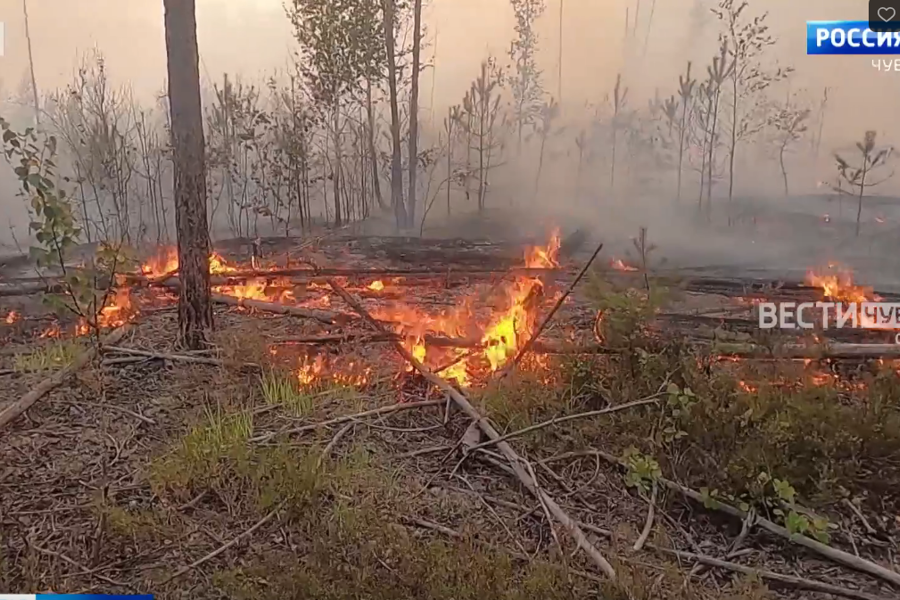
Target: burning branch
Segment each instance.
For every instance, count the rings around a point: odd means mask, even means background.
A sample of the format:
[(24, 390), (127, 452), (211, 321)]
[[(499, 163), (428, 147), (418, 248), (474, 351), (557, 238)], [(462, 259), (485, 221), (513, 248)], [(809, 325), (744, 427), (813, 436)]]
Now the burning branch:
[[(578, 524), (539, 486), (537, 482), (524, 466), (524, 462), (507, 442), (496, 442), (496, 446), (508, 461), (512, 470), (521, 483), (525, 486), (570, 533), (576, 541), (579, 547), (585, 551), (597, 567), (610, 579), (615, 580), (616, 576), (614, 569), (598, 550), (588, 539)], [(496, 440), (501, 437), (491, 424), (472, 405), (464, 395), (452, 386), (447, 381), (436, 375), (417, 359), (400, 342), (394, 341), (393, 345), (399, 354), (430, 383), (436, 386), (451, 398), (464, 413), (473, 420), (489, 439)], [(383, 334), (389, 333), (370, 315), (361, 304), (333, 279), (328, 279), (329, 286), (346, 302), (376, 331)]]

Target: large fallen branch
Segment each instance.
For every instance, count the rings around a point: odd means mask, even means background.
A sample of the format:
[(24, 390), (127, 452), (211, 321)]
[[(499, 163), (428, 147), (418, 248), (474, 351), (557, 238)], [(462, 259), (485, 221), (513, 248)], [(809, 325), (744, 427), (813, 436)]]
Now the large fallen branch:
[(752, 344), (736, 344), (720, 343), (713, 347), (714, 351), (719, 354), (743, 358), (790, 358), (794, 359), (817, 358), (900, 358), (900, 344), (833, 343), (820, 346), (812, 346), (797, 344), (788, 344), (771, 348)]
[[(785, 528), (760, 516), (756, 516), (755, 523), (771, 533), (793, 543), (804, 547), (826, 558), (855, 570), (869, 574), (900, 587), (900, 574), (868, 560), (826, 545), (804, 535), (791, 533)], [(658, 483), (691, 499), (705, 507), (714, 509), (742, 520), (747, 519), (747, 513), (737, 508), (713, 499), (706, 498), (701, 494), (676, 482), (659, 476)], [(561, 454), (539, 461), (546, 463), (586, 456), (595, 456), (626, 470), (627, 465), (617, 457), (601, 450), (593, 449)]]
[(242, 298), (220, 294), (212, 294), (211, 298), (215, 303), (250, 308), (275, 313), (313, 319), (329, 325), (342, 324), (357, 319), (354, 315), (287, 305), (279, 303), (259, 300)]
[(129, 328), (125, 326), (114, 331), (100, 340), (99, 344), (86, 350), (72, 361), (69, 365), (45, 379), (18, 400), (0, 411), (0, 429), (24, 413), (48, 393), (65, 382), (69, 378), (93, 360), (98, 354), (98, 350), (105, 345), (114, 345), (123, 339)]
[[(587, 537), (580, 527), (550, 495), (546, 493), (523, 465), (523, 461), (507, 442), (500, 441), (496, 445), (498, 450), (503, 454), (518, 479), (570, 533), (579, 547), (585, 551), (597, 567), (610, 579), (615, 580), (616, 576), (614, 569)], [(432, 372), (396, 340), (393, 344), (398, 353), (412, 365), (424, 378), (447, 394), (462, 411), (475, 422), (484, 434), (491, 440), (496, 440), (501, 437), (489, 422), (472, 405), (465, 396), (446, 381)], [(345, 290), (334, 279), (329, 279), (328, 283), (334, 291), (344, 299), (372, 328), (380, 333), (386, 333), (384, 327), (377, 321)]]

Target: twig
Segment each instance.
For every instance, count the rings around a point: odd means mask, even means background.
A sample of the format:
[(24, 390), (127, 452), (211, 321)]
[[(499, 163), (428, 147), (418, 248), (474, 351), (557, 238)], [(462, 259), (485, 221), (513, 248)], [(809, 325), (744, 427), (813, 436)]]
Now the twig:
[(519, 350), (513, 359), (498, 372), (497, 379), (502, 379), (508, 375), (519, 363), (526, 353), (530, 350), (534, 343), (544, 330), (558, 310), (580, 281), (584, 276), (602, 249), (604, 244), (600, 243), (582, 269), (566, 290), (560, 297), (525, 344)]
[(48, 549), (37, 546), (33, 544), (28, 544), (32, 549), (40, 553), (58, 558), (84, 572), (84, 573), (109, 584), (133, 590), (132, 586), (126, 583), (117, 581), (98, 573), (94, 570), (88, 568), (74, 560), (64, 554)]
[(211, 298), (214, 303), (250, 308), (262, 311), (313, 319), (328, 325), (334, 325), (346, 320), (352, 320), (353, 316), (328, 311), (309, 309), (272, 302), (250, 299), (239, 298), (221, 294), (212, 294)]
[(48, 393), (62, 384), (79, 370), (83, 368), (97, 356), (99, 348), (106, 344), (114, 344), (123, 339), (129, 328), (125, 326), (114, 331), (105, 338), (100, 340), (97, 346), (91, 347), (77, 357), (67, 366), (44, 380), (23, 396), (0, 412), (0, 429), (24, 413)]
[(176, 354), (157, 352), (114, 346), (106, 346), (103, 351), (109, 351), (154, 359), (186, 362), (219, 366), (230, 366), (259, 369), (261, 367), (254, 363), (234, 363), (220, 359), (208, 357), (183, 354)]
[[(589, 556), (598, 568), (609, 578), (614, 580), (616, 575), (612, 566), (589, 540), (574, 520), (545, 492), (540, 489), (535, 481), (523, 467), (522, 460), (507, 442), (500, 442), (496, 445), (509, 463), (516, 476), (525, 487), (545, 504), (550, 513), (566, 527), (577, 543)], [(393, 344), (398, 353), (410, 363), (424, 378), (450, 396), (465, 414), (475, 421), (489, 439), (499, 439), (500, 435), (492, 426), (472, 405), (465, 396), (446, 381), (432, 372), (399, 343), (395, 341)], [(348, 304), (376, 331), (385, 333), (384, 328), (342, 287), (332, 279), (328, 279), (328, 284)]]
[(288, 499), (286, 499), (281, 502), (266, 515), (251, 527), (235, 537), (230, 541), (196, 561), (177, 570), (174, 574), (160, 582), (159, 585), (163, 585), (168, 583), (221, 554), (236, 544), (243, 539), (251, 535), (257, 530), (273, 519), (281, 508), (287, 503)]
[(323, 427), (339, 424), (367, 417), (431, 406), (444, 405), (444, 399), (439, 400), (432, 400), (413, 402), (403, 402), (373, 409), (351, 415), (337, 417), (324, 421), (299, 427), (254, 437), (248, 441), (255, 443), (263, 443), (268, 441), (278, 435), (294, 434), (317, 429)]
[[(873, 562), (821, 543), (802, 534), (793, 534), (783, 527), (758, 515), (755, 522), (771, 533), (810, 550), (835, 562), (886, 581), (896, 586), (900, 586), (900, 574), (879, 565)], [(659, 483), (674, 491), (680, 492), (685, 496), (706, 507), (714, 509), (742, 520), (747, 518), (746, 512), (717, 500), (706, 498), (698, 492), (663, 477), (658, 477)], [(610, 463), (624, 468), (628, 468), (618, 458), (604, 451), (593, 449), (592, 450), (564, 453), (546, 459), (542, 462), (552, 462), (580, 456), (598, 456)]]
[(633, 550), (640, 551), (646, 542), (652, 529), (655, 518), (655, 505), (657, 500), (658, 488), (658, 483), (654, 479), (652, 486), (651, 495), (649, 501), (649, 506), (646, 521), (643, 530), (633, 546)]
[(636, 401), (603, 409), (559, 417), (518, 430), (503, 435), (496, 439), (489, 440), (478, 444), (468, 449), (471, 451), (494, 445), (500, 442), (551, 426), (577, 419), (586, 418), (608, 414), (639, 406), (658, 403), (657, 394), (653, 396)]
[(845, 498), (844, 501), (850, 508), (854, 513), (860, 520), (868, 533), (872, 535), (877, 534), (877, 531), (873, 528), (857, 506), (849, 499)]
[(888, 600), (885, 598), (859, 591), (826, 583), (765, 570), (753, 568), (704, 555), (658, 547), (648, 543), (646, 547), (655, 551), (676, 556), (680, 558), (696, 561), (707, 565), (726, 569), (761, 578), (779, 582), (794, 587), (836, 595), (857, 600)]
[(356, 422), (350, 422), (337, 432), (323, 450), (317, 461), (316, 467), (317, 471), (322, 465), (325, 459), (329, 457), (333, 450), (342, 438), (355, 426)]

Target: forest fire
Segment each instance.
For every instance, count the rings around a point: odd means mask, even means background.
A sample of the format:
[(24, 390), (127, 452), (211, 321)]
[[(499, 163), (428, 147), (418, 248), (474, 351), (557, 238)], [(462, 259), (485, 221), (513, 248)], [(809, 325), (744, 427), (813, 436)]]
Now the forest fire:
[(638, 270), (637, 268), (626, 264), (620, 259), (613, 259), (611, 262), (611, 268), (618, 271), (627, 272), (633, 272)]
[(11, 310), (6, 316), (4, 320), (6, 324), (12, 325), (17, 322), (20, 318), (19, 314), (15, 310)]
[[(881, 300), (878, 296), (874, 294), (871, 287), (854, 285), (852, 274), (849, 270), (837, 270), (837, 272), (819, 273), (811, 270), (806, 273), (805, 283), (810, 286), (821, 288), (825, 297), (833, 301), (846, 302), (864, 302)], [(829, 271), (835, 271), (836, 267), (829, 265)]]
[[(165, 247), (145, 261), (141, 266), (141, 271), (143, 275), (154, 278), (172, 275), (177, 272), (179, 266), (177, 249), (173, 247)], [(211, 252), (209, 259), (209, 272), (214, 275), (232, 273), (237, 271), (237, 269), (228, 265), (222, 256), (215, 252)]]

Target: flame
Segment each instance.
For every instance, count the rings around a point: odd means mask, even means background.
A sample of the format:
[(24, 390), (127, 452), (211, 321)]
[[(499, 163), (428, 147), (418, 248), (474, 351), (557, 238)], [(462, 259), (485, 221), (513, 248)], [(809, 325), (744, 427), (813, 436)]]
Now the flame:
[(376, 280), (371, 283), (368, 287), (369, 290), (376, 291), (382, 291), (385, 287), (383, 282), (379, 280)]
[(838, 271), (834, 273), (817, 273), (811, 270), (807, 272), (805, 280), (807, 285), (821, 288), (825, 297), (833, 301), (858, 303), (880, 299), (873, 291), (871, 287), (858, 286), (853, 284), (852, 271), (841, 269), (833, 263), (828, 265), (830, 271)]
[(537, 246), (529, 248), (525, 253), (525, 263), (527, 268), (555, 268), (560, 266), (557, 260), (561, 245), (560, 233), (559, 229), (555, 229), (552, 233), (547, 247), (541, 247)]
[[(125, 287), (119, 287), (107, 298), (106, 305), (101, 309), (97, 320), (100, 327), (114, 328), (122, 326), (136, 315), (136, 310), (133, 308), (130, 296), (130, 290)], [(83, 335), (77, 331), (78, 335)]]
[[(173, 247), (164, 247), (146, 261), (141, 267), (141, 271), (145, 276), (152, 277), (158, 277), (170, 274), (178, 270), (179, 264), (177, 249)], [(232, 273), (239, 270), (234, 267), (230, 266), (221, 255), (214, 251), (209, 255), (209, 270), (210, 274), (219, 274)]]
[(5, 319), (5, 323), (10, 325), (15, 323), (20, 319), (20, 315), (14, 310), (10, 310)]
[(635, 267), (626, 264), (620, 259), (616, 259), (611, 260), (611, 268), (615, 270), (626, 272), (632, 272), (639, 270)]

